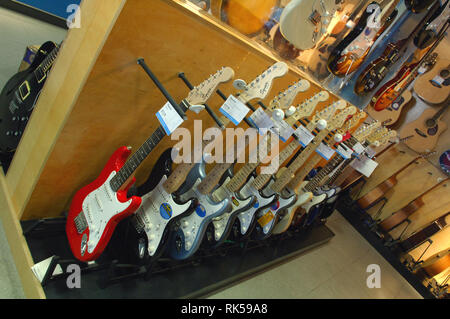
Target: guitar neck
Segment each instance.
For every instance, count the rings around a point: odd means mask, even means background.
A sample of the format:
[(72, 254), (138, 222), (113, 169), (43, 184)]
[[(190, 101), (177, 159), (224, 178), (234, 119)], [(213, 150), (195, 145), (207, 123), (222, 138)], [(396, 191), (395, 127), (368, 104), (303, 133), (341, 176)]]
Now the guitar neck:
[(314, 190), (320, 183), (325, 177), (325, 176), (333, 171), (344, 159), (340, 156), (337, 154), (332, 160), (328, 162), (326, 166), (321, 169), (305, 186), (304, 189), (309, 192), (313, 192)]
[[(50, 69), (54, 62), (56, 58), (60, 48), (59, 46), (56, 46), (46, 57), (36, 69), (34, 72), (35, 72), (36, 77), (36, 78), (40, 79), (44, 73), (45, 74)], [(42, 73), (40, 74), (36, 74), (38, 72)]]
[(434, 115), (432, 119), (435, 121), (439, 119), (448, 108), (448, 105), (443, 106), (435, 115)]

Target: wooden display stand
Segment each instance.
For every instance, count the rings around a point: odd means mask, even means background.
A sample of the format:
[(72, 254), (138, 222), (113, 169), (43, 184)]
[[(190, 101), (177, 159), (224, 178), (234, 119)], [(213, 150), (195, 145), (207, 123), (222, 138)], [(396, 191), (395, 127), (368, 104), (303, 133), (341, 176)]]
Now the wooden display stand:
[[(136, 63), (137, 58), (143, 57), (178, 102), (189, 93), (177, 77), (178, 72), (185, 72), (193, 84), (199, 83), (222, 66), (230, 66), (236, 71), (236, 77), (250, 81), (278, 59), (273, 54), (193, 5), (184, 1), (160, 0), (145, 1), (139, 0), (92, 0), (81, 2), (81, 29), (70, 29), (7, 174), (0, 173), (0, 215), (27, 298), (46, 298), (42, 288), (30, 269), (33, 264), (29, 249), (23, 236), (19, 220), (24, 220), (59, 216), (67, 208), (74, 193), (80, 188), (96, 178), (111, 154), (120, 146), (127, 145), (137, 148), (158, 125), (155, 114), (166, 102)], [(154, 163), (165, 149), (176, 143), (167, 137), (137, 172), (138, 183), (146, 179)], [(287, 76), (276, 80), (266, 102), (277, 93), (301, 78), (308, 78), (292, 66)], [(213, 126), (213, 122), (205, 113), (197, 115), (190, 112), (188, 121), (183, 125), (192, 130), (194, 119), (203, 119), (203, 127)], [(322, 89), (311, 80), (311, 89), (297, 97), (297, 103)], [(207, 103), (217, 110), (222, 101), (216, 96)], [(221, 90), (227, 95), (235, 92), (231, 85), (221, 86)], [(335, 101), (337, 97), (331, 97), (323, 106)]]

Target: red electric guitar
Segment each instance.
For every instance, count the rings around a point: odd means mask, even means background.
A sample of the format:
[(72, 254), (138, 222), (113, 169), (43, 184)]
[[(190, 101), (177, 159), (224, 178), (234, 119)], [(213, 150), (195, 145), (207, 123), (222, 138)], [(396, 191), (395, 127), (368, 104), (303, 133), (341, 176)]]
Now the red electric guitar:
[[(121, 220), (135, 212), (141, 204), (141, 198), (137, 196), (127, 197), (127, 192), (135, 181), (133, 174), (141, 163), (163, 138), (167, 134), (161, 124), (145, 143), (127, 160), (132, 148), (123, 146), (113, 153), (100, 175), (96, 180), (80, 189), (72, 199), (66, 224), (66, 232), (73, 255), (81, 261), (91, 261), (99, 257), (106, 247), (113, 233), (116, 226)], [(227, 67), (221, 69), (207, 80), (193, 89), (180, 105), (183, 111), (187, 111), (191, 106), (204, 104), (216, 90), (217, 86), (221, 83), (227, 82), (233, 78), (234, 72), (231, 68)]]

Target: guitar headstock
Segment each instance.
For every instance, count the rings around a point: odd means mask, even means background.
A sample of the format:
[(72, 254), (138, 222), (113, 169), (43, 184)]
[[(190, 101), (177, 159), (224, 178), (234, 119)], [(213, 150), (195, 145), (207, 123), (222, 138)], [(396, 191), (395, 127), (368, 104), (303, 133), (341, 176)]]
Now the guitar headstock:
[(378, 147), (379, 146), (381, 146), (389, 142), (389, 140), (390, 140), (397, 137), (397, 131), (393, 130), (390, 130), (380, 138), (375, 141), (379, 143)]
[(231, 80), (234, 76), (234, 70), (229, 67), (224, 67), (212, 75), (206, 80), (199, 85), (195, 87), (190, 91), (188, 96), (186, 99), (187, 102), (192, 105), (201, 105), (207, 102), (207, 101), (216, 90), (217, 86), (222, 83), (225, 83)]
[(348, 116), (352, 115), (356, 113), (357, 109), (355, 106), (348, 106), (340, 112), (329, 121), (327, 121), (327, 130), (330, 131), (340, 128), (344, 124), (348, 117)]
[[(311, 123), (315, 124), (320, 120), (322, 119), (327, 121), (327, 122), (331, 120), (334, 115), (337, 111), (338, 110), (342, 110), (346, 107), (347, 103), (347, 102), (343, 100), (340, 100), (320, 111), (315, 113), (312, 120), (311, 119)], [(355, 110), (356, 112), (356, 107)]]
[(289, 86), (287, 90), (279, 94), (271, 101), (269, 107), (273, 110), (277, 108), (282, 109), (286, 109), (290, 107), (298, 93), (307, 91), (310, 87), (310, 82), (306, 80), (300, 80), (294, 84)]
[(344, 126), (340, 129), (339, 128), (338, 133), (342, 134), (346, 134), (348, 132), (354, 127), (359, 124), (359, 122), (367, 116), (367, 112), (366, 114), (365, 112), (360, 110), (361, 111), (354, 115), (353, 115), (351, 119), (346, 122)]
[(280, 77), (284, 76), (289, 70), (287, 64), (283, 62), (277, 62), (254, 79), (250, 84), (246, 85), (243, 92), (239, 95), (239, 99), (243, 102), (248, 102), (253, 99), (264, 99), (270, 91), (274, 79)]
[[(359, 141), (360, 142), (361, 142), (368, 138), (373, 134), (377, 134), (376, 133), (379, 129), (381, 125), (382, 124), (378, 121), (374, 121), (374, 122), (364, 125), (354, 132), (353, 137)], [(379, 135), (377, 135), (372, 138), (375, 138)]]
[[(359, 136), (358, 141), (361, 141), (366, 140), (371, 144), (375, 143), (377, 141), (387, 134), (388, 134), (389, 130), (385, 127), (384, 126), (375, 128), (372, 126), (372, 129), (370, 131), (370, 125), (368, 125), (366, 132), (362, 132), (364, 133)], [(375, 122), (371, 124), (372, 125), (374, 125)]]
[(295, 117), (300, 119), (301, 118), (307, 117), (311, 115), (316, 107), (318, 103), (326, 101), (329, 97), (329, 93), (326, 91), (321, 91), (312, 97), (306, 100), (300, 104), (298, 105), (297, 110), (294, 114)]

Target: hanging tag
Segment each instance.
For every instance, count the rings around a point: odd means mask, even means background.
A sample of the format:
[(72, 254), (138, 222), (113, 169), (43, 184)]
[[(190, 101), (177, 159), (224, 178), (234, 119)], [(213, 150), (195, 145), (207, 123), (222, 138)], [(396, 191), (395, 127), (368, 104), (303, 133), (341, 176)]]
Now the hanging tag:
[(156, 116), (163, 127), (165, 131), (168, 136), (177, 128), (180, 126), (183, 121), (182, 117), (178, 114), (174, 108), (170, 103), (171, 102), (167, 102), (156, 114)]
[(317, 147), (316, 152), (320, 155), (326, 160), (328, 161), (333, 155), (335, 152), (333, 149), (323, 143), (319, 143), (321, 144)]
[(285, 142), (291, 137), (294, 132), (294, 129), (287, 123), (283, 120), (279, 121), (275, 120), (272, 118), (274, 124), (271, 130), (273, 132), (278, 135), (280, 139), (284, 142)]
[(356, 160), (351, 163), (351, 166), (356, 170), (362, 174), (367, 177), (370, 177), (373, 172), (378, 165), (379, 164), (366, 156), (364, 155), (360, 157), (362, 158), (356, 158)]
[(376, 155), (376, 151), (371, 147), (370, 146), (366, 148), (365, 153), (366, 154), (368, 158), (372, 158)]
[(305, 147), (314, 139), (314, 135), (307, 129), (304, 126), (300, 125), (295, 131), (294, 133), (297, 137), (298, 138), (298, 142), (304, 147)]
[(434, 77), (431, 81), (432, 82), (438, 85), (438, 86), (442, 86), (442, 85), (445, 81), (445, 79), (438, 75)]
[(336, 151), (342, 158), (347, 159), (351, 158), (351, 157), (353, 153), (351, 150), (347, 150), (345, 149), (340, 145), (337, 146)]
[(244, 118), (248, 113), (250, 110), (247, 106), (232, 95), (230, 95), (220, 109), (221, 114), (222, 113), (236, 125), (240, 125), (239, 124)]
[(258, 128), (260, 134), (264, 134), (261, 132), (264, 132), (270, 129), (274, 126), (274, 124), (271, 118), (266, 114), (262, 108), (263, 107), (259, 107), (249, 118), (250, 122), (257, 128)]

